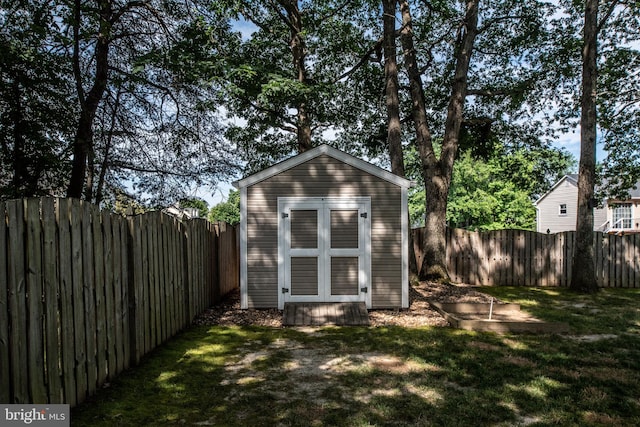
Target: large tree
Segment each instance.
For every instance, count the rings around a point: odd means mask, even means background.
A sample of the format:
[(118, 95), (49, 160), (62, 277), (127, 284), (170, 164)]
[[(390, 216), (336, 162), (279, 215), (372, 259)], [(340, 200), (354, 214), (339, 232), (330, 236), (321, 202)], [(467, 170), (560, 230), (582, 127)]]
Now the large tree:
[[(386, 124), (387, 136), (386, 144), (388, 148), (391, 171), (398, 176), (406, 177), (405, 170), (404, 153), (402, 141), (398, 69), (396, 39), (396, 24), (397, 0), (382, 0), (383, 22), (383, 41), (384, 63), (385, 95), (387, 118)], [(409, 235), (409, 270), (412, 275), (417, 275), (418, 271), (416, 260), (412, 233)]]
[[(582, 34), (582, 54), (580, 88), (580, 164), (578, 180), (578, 213), (576, 225), (576, 240), (572, 263), (572, 279), (569, 288), (583, 292), (593, 292), (599, 290), (595, 272), (593, 208), (597, 205), (595, 194), (595, 186), (598, 180), (596, 174), (596, 152), (599, 127), (604, 136), (605, 148), (609, 150), (604, 169), (608, 180), (607, 190), (613, 195), (619, 196), (636, 183), (639, 176), (640, 123), (637, 118), (640, 99), (638, 92), (640, 77), (632, 65), (640, 56), (638, 49), (634, 49), (633, 43), (640, 40), (640, 18), (638, 14), (640, 7), (636, 2), (587, 0), (584, 4)], [(599, 83), (599, 69), (602, 65), (603, 81)], [(603, 120), (598, 120), (598, 109), (603, 114)], [(568, 6), (568, 15), (577, 11)]]
[[(72, 59), (80, 113), (73, 145), (73, 166), (67, 194), (71, 197), (83, 196), (89, 200), (102, 198), (107, 171), (112, 170), (111, 177), (121, 171), (142, 177), (134, 184), (159, 195), (166, 192), (165, 182), (173, 178), (193, 180), (204, 174), (203, 163), (193, 161), (198, 156), (213, 167), (220, 165), (222, 159), (213, 157), (203, 144), (207, 144), (212, 148), (221, 145), (216, 135), (221, 133), (214, 115), (206, 113), (212, 109), (203, 105), (215, 99), (214, 93), (204, 93), (208, 98), (202, 99), (196, 75), (188, 67), (190, 63), (212, 61), (217, 46), (208, 37), (217, 36), (211, 25), (202, 25), (200, 16), (191, 16), (190, 7), (198, 7), (198, 3), (172, 4), (159, 1), (139, 2), (134, 1), (98, 0), (94, 3), (75, 0), (72, 9)], [(229, 27), (223, 17), (220, 24), (215, 16), (208, 21), (215, 22), (223, 31)], [(95, 135), (102, 139), (101, 153), (95, 152)], [(207, 13), (202, 7), (198, 14)], [(228, 43), (233, 43), (233, 37), (229, 36)]]
[[(372, 107), (380, 118), (379, 106), (369, 104), (373, 86), (377, 92), (377, 101), (381, 99), (382, 82), (380, 78), (381, 42), (377, 41), (380, 33), (371, 20), (373, 16), (378, 17), (376, 6), (367, 1), (324, 0), (315, 2), (285, 0), (281, 1), (236, 1), (238, 17), (253, 24), (254, 31), (245, 37), (239, 49), (237, 63), (229, 71), (225, 109), (232, 124), (225, 135), (241, 148), (249, 171), (259, 170), (294, 153), (302, 152), (322, 141), (331, 141), (350, 152), (358, 152), (365, 135), (355, 141), (342, 138), (341, 134), (352, 131), (362, 125), (360, 113)], [(367, 125), (363, 134), (371, 134)]]
[(426, 199), (424, 240), (422, 245), (424, 256), (423, 264), (420, 273), (420, 278), (450, 279), (446, 268), (446, 209), (452, 170), (458, 147), (458, 139), (463, 119), (463, 109), (467, 88), (467, 77), (473, 49), (478, 30), (478, 1), (474, 0), (466, 2), (464, 17), (460, 24), (460, 32), (457, 37), (453, 63), (454, 69), (450, 87), (451, 93), (448, 101), (446, 122), (440, 156), (436, 156), (434, 149), (425, 102), (421, 72), (418, 66), (414, 39), (412, 17), (408, 1), (401, 0), (402, 23), (401, 38), (411, 91), (413, 121), (416, 134), (416, 142), (422, 166), (422, 174), (425, 185)]
[(68, 104), (68, 94), (72, 88), (68, 63), (55, 38), (56, 17), (49, 5), (35, 1), (15, 2), (2, 0), (0, 4), (3, 13), (0, 19), (0, 110), (0, 198), (14, 198), (36, 196), (51, 193), (60, 195), (64, 190), (68, 172), (64, 159), (67, 154), (67, 141), (73, 133), (74, 106)]
[[(109, 196), (126, 179), (137, 198), (146, 194), (152, 205), (165, 205), (188, 196), (195, 186), (211, 185), (235, 172), (235, 158), (231, 145), (222, 138), (224, 130), (217, 111), (220, 101), (220, 79), (226, 64), (226, 59), (239, 39), (223, 21), (214, 26), (205, 23), (203, 18), (177, 17), (171, 19), (171, 38), (163, 40), (151, 40), (139, 45), (135, 51), (128, 51), (125, 46), (118, 46), (117, 58), (112, 67), (114, 75), (103, 102), (95, 125), (96, 131), (95, 159), (88, 171), (87, 188), (91, 188), (96, 202), (105, 194)], [(215, 14), (207, 20), (216, 21)]]
[(405, 172), (402, 142), (400, 110), (399, 85), (397, 56), (396, 39), (396, 0), (382, 0), (383, 12), (383, 40), (384, 60), (385, 82), (385, 94), (387, 117), (387, 142), (392, 172), (400, 176), (405, 177)]
[[(461, 142), (461, 131), (475, 128), (479, 136), (474, 143), (482, 144), (482, 130), (495, 128), (500, 122), (516, 122), (524, 117), (519, 109), (534, 85), (536, 74), (540, 72), (535, 46), (541, 43), (544, 27), (542, 23), (548, 10), (538, 3), (525, 5), (520, 2), (509, 1), (483, 2), (472, 0), (462, 2), (422, 4), (399, 0), (402, 21), (400, 37), (410, 91), (412, 121), (426, 194), (423, 251), (425, 255), (420, 278), (448, 280), (445, 258), (446, 250), (445, 236), (447, 203), (454, 165)], [(440, 141), (440, 151), (435, 150), (434, 140)], [(529, 137), (522, 131), (519, 138), (524, 141)]]
[(593, 225), (594, 191), (596, 179), (596, 101), (597, 79), (597, 54), (598, 0), (587, 0), (585, 4), (583, 38), (584, 42), (582, 52), (582, 80), (580, 134), (580, 163), (578, 179), (578, 189), (576, 235), (576, 242), (572, 262), (572, 278), (570, 284), (570, 289), (589, 292), (597, 291), (598, 287), (595, 271), (595, 262), (593, 238)]
[(198, 0), (183, 2), (103, 0), (55, 1), (43, 5), (38, 2), (2, 2), (4, 13), (0, 21), (2, 91), (0, 132), (2, 145), (0, 183), (2, 197), (24, 197), (44, 194), (67, 195), (113, 206), (117, 195), (125, 192), (153, 204), (168, 204), (188, 195), (196, 184), (214, 184), (234, 171), (234, 157), (231, 148), (221, 137), (223, 132), (218, 113), (220, 80), (228, 51), (234, 51), (241, 37), (231, 32), (227, 15)]

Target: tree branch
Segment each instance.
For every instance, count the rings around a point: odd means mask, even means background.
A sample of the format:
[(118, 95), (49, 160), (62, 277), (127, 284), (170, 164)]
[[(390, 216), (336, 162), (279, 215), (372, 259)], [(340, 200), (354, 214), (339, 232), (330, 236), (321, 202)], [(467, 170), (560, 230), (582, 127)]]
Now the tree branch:
[(495, 90), (487, 89), (468, 89), (466, 95), (469, 96), (481, 96), (486, 97), (509, 96), (523, 92), (523, 89), (508, 89), (502, 88), (500, 89), (493, 89)]
[(597, 25), (597, 33), (600, 33), (601, 30), (613, 12), (615, 8), (619, 3), (619, 0), (613, 0), (609, 6), (609, 7), (600, 21)]
[(497, 23), (509, 20), (527, 19), (526, 18), (526, 16), (522, 15), (506, 15), (508, 16), (503, 16), (490, 19), (486, 21), (485, 25), (478, 29), (478, 34), (482, 34), (483, 32), (487, 30), (493, 25)]
[(369, 48), (354, 67), (345, 72), (336, 79), (335, 78), (334, 83), (339, 81), (347, 77), (348, 77), (370, 60), (371, 56), (374, 52), (381, 52), (383, 42), (383, 38), (381, 38), (376, 41), (374, 45)]
[(131, 1), (122, 6), (117, 12), (112, 15), (112, 19), (109, 21), (112, 25), (119, 21), (122, 16), (130, 10), (136, 7), (142, 6), (146, 6), (147, 0), (134, 0), (136, 1)]
[[(285, 25), (287, 25), (292, 33), (298, 33), (301, 29), (297, 29), (290, 19), (285, 15), (282, 12), (273, 1), (269, 0), (269, 2), (272, 6), (273, 9), (277, 14)], [(294, 9), (290, 3), (281, 0), (277, 0), (277, 3), (281, 5), (285, 9), (289, 15), (293, 15)]]
[(180, 173), (176, 172), (173, 168), (171, 170), (167, 169), (157, 168), (148, 168), (137, 166), (117, 160), (113, 160), (113, 161), (106, 162), (109, 168), (117, 168), (129, 170), (142, 173), (151, 173), (169, 175), (179, 177), (189, 177), (193, 174), (184, 173)]
[(80, 41), (79, 29), (80, 29), (81, 12), (80, 8), (81, 4), (81, 0), (75, 0), (73, 14), (74, 12), (73, 27), (73, 42), (72, 63), (75, 80), (75, 83), (79, 101), (82, 107), (85, 98), (84, 89), (82, 85), (82, 75), (80, 67), (80, 49), (79, 45)]
[(331, 12), (319, 18), (318, 22), (321, 23), (335, 16), (351, 2), (351, 0), (346, 0), (343, 4), (337, 7)]
[(133, 74), (121, 69), (114, 66), (110, 66), (109, 69), (128, 78), (128, 79), (140, 81), (163, 92), (169, 96), (177, 105), (178, 101), (171, 90), (167, 87), (161, 85), (143, 77), (139, 75)]

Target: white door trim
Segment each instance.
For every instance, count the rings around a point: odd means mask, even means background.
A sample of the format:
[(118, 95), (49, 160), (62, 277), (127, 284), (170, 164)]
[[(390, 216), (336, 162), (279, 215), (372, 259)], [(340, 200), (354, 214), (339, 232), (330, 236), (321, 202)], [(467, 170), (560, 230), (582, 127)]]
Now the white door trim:
[[(319, 262), (318, 271), (318, 280), (319, 288), (325, 293), (317, 296), (303, 297), (299, 296), (292, 299), (299, 302), (310, 301), (365, 301), (367, 308), (371, 308), (371, 201), (370, 197), (278, 197), (278, 308), (283, 310), (285, 300), (291, 300), (289, 279), (291, 253), (293, 250), (296, 256), (304, 256), (308, 251), (308, 256), (318, 255)], [(358, 249), (330, 249), (330, 213), (332, 209), (358, 209), (359, 214), (366, 214), (359, 218), (359, 236)], [(330, 284), (331, 268), (329, 260), (332, 255), (337, 256), (358, 256), (359, 260), (358, 284), (359, 292), (358, 296), (351, 296), (331, 297), (330, 292)], [(290, 249), (290, 225), (289, 216), (291, 209), (318, 209), (318, 242), (317, 249)], [(361, 291), (366, 288), (366, 292)]]

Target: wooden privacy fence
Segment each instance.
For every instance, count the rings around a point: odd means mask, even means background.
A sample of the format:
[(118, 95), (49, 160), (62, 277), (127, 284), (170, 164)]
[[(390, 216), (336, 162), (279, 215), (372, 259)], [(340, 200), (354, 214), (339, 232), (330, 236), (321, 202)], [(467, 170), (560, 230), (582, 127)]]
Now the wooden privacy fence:
[[(474, 232), (458, 229), (447, 229), (447, 259), (450, 276), (453, 281), (478, 285), (531, 286), (568, 286), (571, 279), (571, 268), (575, 237), (575, 232), (565, 232), (553, 234), (547, 234), (518, 230), (502, 230), (486, 232)], [(640, 234), (621, 236), (609, 235), (594, 231), (594, 245), (596, 257), (595, 269), (599, 287), (640, 287)], [(425, 229), (421, 228), (412, 230), (418, 266), (421, 266), (422, 256), (420, 244)]]
[(67, 403), (73, 406), (81, 402), (103, 384), (130, 366), (138, 363), (141, 357), (191, 323), (193, 318), (239, 284), (239, 272), (236, 229), (224, 224), (212, 224), (204, 220), (182, 222), (158, 211), (127, 218), (99, 210), (96, 206), (76, 200), (44, 198), (0, 202), (0, 365), (0, 403)]

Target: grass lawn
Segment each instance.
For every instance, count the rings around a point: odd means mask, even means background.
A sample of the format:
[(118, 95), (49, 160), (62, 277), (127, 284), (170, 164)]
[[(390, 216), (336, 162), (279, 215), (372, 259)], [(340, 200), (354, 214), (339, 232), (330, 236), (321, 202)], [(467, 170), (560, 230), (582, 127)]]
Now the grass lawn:
[(289, 425), (296, 426), (327, 425), (361, 426), (380, 425), (492, 426), (533, 425), (640, 425), (640, 290), (604, 290), (596, 295), (577, 295), (563, 289), (487, 288), (482, 290), (508, 302), (516, 302), (533, 315), (546, 320), (568, 322), (572, 331), (570, 336), (480, 333), (444, 328), (376, 328), (354, 327), (302, 330), (249, 327), (193, 327), (148, 355), (139, 366), (126, 372), (84, 404), (72, 410), (72, 426), (216, 425), (229, 426)]

